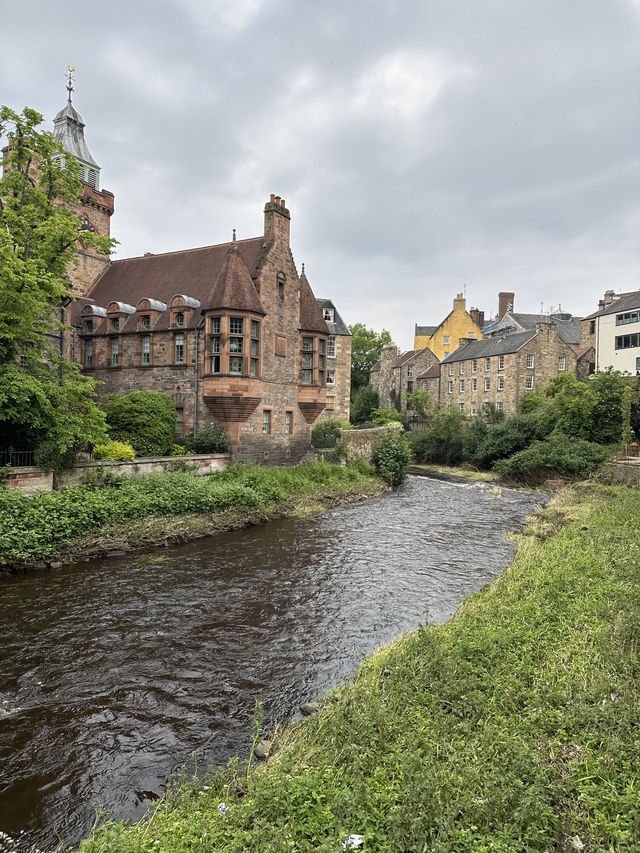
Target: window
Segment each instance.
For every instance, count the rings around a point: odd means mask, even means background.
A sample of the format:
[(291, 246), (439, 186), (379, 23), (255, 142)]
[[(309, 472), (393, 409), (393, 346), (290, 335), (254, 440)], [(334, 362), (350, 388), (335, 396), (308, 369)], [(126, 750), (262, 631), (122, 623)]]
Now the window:
[(259, 322), (255, 320), (251, 320), (251, 337), (254, 338), (259, 338)]
[(91, 367), (93, 364), (93, 341), (88, 339), (85, 343), (85, 356), (84, 363), (86, 367)]
[(232, 335), (242, 335), (244, 330), (244, 318), (240, 317), (229, 317), (229, 333)]
[(320, 368), (324, 368), (324, 355), (320, 354), (318, 356), (318, 367)]
[(534, 366), (534, 355), (532, 354), (528, 354), (527, 356), (526, 367), (531, 370)]
[(221, 317), (210, 317), (210, 330), (212, 334), (217, 335), (221, 333)]
[(566, 357), (564, 356), (560, 356), (558, 362), (558, 368), (559, 372), (562, 372), (566, 370)]
[(259, 344), (258, 340), (254, 339), (252, 339), (250, 343), (250, 352), (251, 356), (257, 357), (259, 354), (258, 350), (259, 346)]
[(471, 409), (471, 416), (475, 416), (477, 415), (477, 411), (476, 406), (472, 406)]
[(464, 392), (465, 388), (465, 381), (463, 380), (459, 380), (459, 392)]
[(313, 370), (309, 369), (302, 369), (302, 384), (308, 385), (312, 385), (313, 374)]
[(408, 394), (412, 394), (414, 389), (414, 385), (413, 381), (407, 381), (407, 389), (406, 389)]
[(533, 375), (529, 375), (526, 377), (526, 381), (525, 386), (527, 390), (529, 390), (533, 389), (534, 385), (534, 379)]
[(271, 434), (271, 410), (264, 409), (262, 415), (262, 434)]
[(211, 371), (212, 374), (220, 374), (220, 355), (213, 355), (210, 357)]
[(502, 411), (503, 409), (503, 401), (502, 403), (501, 401), (496, 403), (496, 407), (497, 411)]
[(141, 327), (144, 329), (150, 329), (151, 325), (151, 319), (150, 315), (142, 315), (141, 318)]
[(590, 321), (589, 329), (589, 333), (591, 334), (595, 334), (596, 327), (596, 323), (595, 319)]
[(177, 416), (176, 420), (176, 424), (175, 433), (178, 435), (182, 435), (184, 432), (184, 408), (180, 407), (176, 407)]
[(485, 392), (488, 392), (490, 389), (490, 380), (489, 378), (485, 378), (484, 384), (484, 388)]
[(477, 390), (477, 379), (475, 378), (473, 378), (471, 384), (471, 388), (472, 392), (476, 392)]
[(471, 368), (473, 373), (476, 373), (477, 371), (477, 359), (472, 359)]
[(464, 402), (460, 402), (459, 404), (459, 408), (460, 412), (464, 412), (464, 406), (465, 406)]
[(475, 335), (473, 331), (469, 331), (467, 337), (470, 339), (475, 339)]
[(324, 355), (325, 351), (325, 342), (324, 338), (318, 338), (318, 352)]
[(453, 393), (453, 381), (449, 381), (448, 384), (448, 393), (451, 394)]
[(93, 321), (91, 320), (87, 320), (89, 321), (85, 321), (84, 328), (85, 335), (93, 332)]
[(459, 367), (459, 374), (462, 375), (465, 373), (465, 364), (464, 362), (460, 362)]
[(179, 327), (180, 327), (184, 326), (184, 322), (185, 318), (183, 312), (178, 312), (175, 316), (175, 325)]
[(112, 338), (111, 343), (111, 366), (118, 366), (119, 362), (119, 338)]
[(335, 370), (333, 369), (329, 369), (331, 370), (327, 370), (327, 386), (331, 386), (335, 385)]
[(286, 278), (283, 273), (278, 273), (277, 280), (277, 293), (279, 301), (283, 302), (285, 298), (285, 286)]
[(449, 343), (449, 336), (447, 335), (448, 336), (443, 336), (443, 345), (448, 345)]
[(258, 374), (258, 359), (254, 358), (250, 358), (250, 376), (255, 378)]
[(229, 337), (229, 353), (243, 353), (243, 343), (244, 339), (241, 337)]
[(503, 371), (504, 367), (504, 355), (500, 355), (498, 358), (498, 369)]
[(302, 352), (302, 366), (312, 368), (313, 366), (313, 352)]
[(141, 365), (150, 365), (150, 335), (143, 335), (141, 338)]
[(634, 348), (640, 346), (640, 333), (628, 334), (630, 335), (617, 336), (615, 339), (615, 350), (630, 348)]
[(335, 408), (335, 397), (327, 397), (326, 410), (329, 411), (333, 411)]
[(235, 375), (242, 375), (243, 365), (243, 358), (240, 356), (229, 356), (229, 373)]
[(111, 330), (115, 332), (119, 330), (119, 318), (113, 318), (111, 321)]
[(324, 371), (319, 369), (318, 374), (318, 385), (323, 387), (324, 383)]
[(640, 312), (637, 310), (616, 315), (616, 325), (621, 325), (631, 323), (640, 322)]
[(211, 341), (211, 349), (212, 353), (221, 353), (221, 339), (219, 335), (216, 336), (212, 336)]
[(335, 358), (336, 356), (336, 337), (332, 335), (328, 337), (327, 349), (327, 353), (328, 357)]
[(448, 368), (448, 373), (451, 377), (453, 375), (454, 371), (454, 365), (451, 363)]
[(412, 379), (413, 377), (413, 366), (408, 366), (407, 369), (407, 377), (408, 379)]
[(323, 310), (323, 317), (325, 321), (330, 322), (334, 321), (334, 308), (325, 307)]
[(293, 415), (293, 411), (285, 411), (285, 434), (289, 435), (292, 433)]
[(485, 371), (489, 371), (491, 367), (491, 361), (490, 357), (485, 357), (484, 362), (485, 362), (485, 366), (484, 367)]
[(499, 391), (503, 391), (504, 389), (504, 378), (503, 376), (499, 376), (497, 382), (497, 390)]
[(183, 364), (185, 359), (185, 355), (184, 351), (185, 347), (184, 343), (185, 343), (184, 333), (177, 333), (174, 337), (174, 363), (179, 364)]
[(304, 352), (313, 352), (313, 337), (303, 337), (302, 342), (302, 348)]

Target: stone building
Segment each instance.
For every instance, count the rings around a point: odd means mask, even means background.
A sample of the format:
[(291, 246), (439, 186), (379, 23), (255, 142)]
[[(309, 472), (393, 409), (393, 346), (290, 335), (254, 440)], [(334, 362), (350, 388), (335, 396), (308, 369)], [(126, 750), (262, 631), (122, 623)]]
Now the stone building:
[[(327, 394), (327, 400), (326, 407), (321, 417), (330, 418), (335, 418), (345, 423), (349, 422), (350, 412), (351, 370), (351, 333), (338, 312), (332, 300), (317, 298), (317, 302), (329, 331), (327, 350), (327, 372), (326, 376)], [(301, 277), (305, 275), (304, 264)]]
[(415, 326), (414, 341), (414, 350), (418, 351), (428, 347), (435, 356), (440, 360), (450, 354), (458, 345), (458, 341), (462, 338), (473, 340), (480, 340), (483, 336), (484, 312), (472, 307), (469, 313), (466, 309), (466, 300), (462, 293), (458, 293), (453, 302), (453, 309), (438, 326)]
[(208, 247), (112, 261), (85, 296), (75, 302), (72, 319), (78, 330), (77, 358), (86, 373), (103, 383), (99, 392), (120, 394), (135, 390), (159, 390), (172, 398), (178, 411), (178, 434), (192, 433), (216, 418), (228, 432), (235, 458), (241, 461), (267, 461), (275, 464), (301, 460), (309, 449), (310, 427), (326, 406), (329, 330), (305, 276), (297, 273), (290, 247), (290, 214), (283, 199), (272, 194), (264, 209), (264, 234), (258, 237)]
[(396, 408), (404, 417), (410, 409), (407, 400), (408, 395), (418, 389), (417, 377), (438, 364), (438, 360), (430, 349), (412, 350), (402, 354), (396, 345), (392, 343), (383, 347), (379, 360), (370, 371), (370, 383), (377, 393), (380, 408)]
[(581, 340), (581, 319), (561, 310), (545, 314), (538, 314), (515, 312), (514, 307), (515, 294), (511, 292), (500, 292), (498, 296), (499, 302), (498, 315), (483, 327), (484, 338), (500, 336), (517, 332), (534, 330), (537, 324), (551, 321), (556, 324), (558, 335), (568, 344), (578, 346)]
[(593, 355), (592, 347), (582, 348), (565, 342), (559, 333), (557, 324), (553, 321), (537, 322), (535, 329), (472, 341), (461, 339), (459, 348), (441, 362), (439, 394), (441, 405), (452, 405), (469, 415), (476, 415), (486, 404), (493, 404), (507, 415), (518, 413), (524, 393), (545, 387), (551, 378), (567, 371), (572, 371), (580, 378), (587, 378)]
[(640, 375), (640, 291), (618, 294), (608, 289), (599, 303), (598, 310), (582, 320), (581, 346), (592, 346), (595, 352), (593, 370), (604, 370), (608, 367), (634, 375)]

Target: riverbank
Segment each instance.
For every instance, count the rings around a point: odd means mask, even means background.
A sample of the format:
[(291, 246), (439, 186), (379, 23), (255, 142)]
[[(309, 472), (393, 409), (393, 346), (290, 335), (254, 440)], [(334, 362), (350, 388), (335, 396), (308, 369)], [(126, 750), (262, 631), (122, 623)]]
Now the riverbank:
[(249, 466), (232, 466), (226, 471), (204, 478), (178, 472), (136, 480), (120, 479), (105, 487), (90, 485), (27, 497), (16, 492), (0, 492), (0, 576), (23, 571), (40, 570), (90, 558), (113, 555), (136, 549), (175, 544), (280, 518), (308, 515), (338, 505), (382, 494), (387, 488), (366, 464), (343, 466), (315, 462), (284, 469)]
[(83, 853), (146, 851), (337, 851), (349, 834), (362, 836), (365, 851), (467, 851), (632, 850), (640, 845), (640, 808), (637, 788), (640, 760), (635, 718), (640, 699), (640, 558), (636, 533), (640, 491), (580, 483), (560, 493), (518, 538), (519, 550), (509, 570), (479, 595), (469, 598), (451, 621), (440, 627), (423, 626), (373, 655), (361, 668), (354, 684), (335, 691), (315, 714), (293, 729), (276, 733), (268, 764), (246, 772), (238, 765), (202, 784), (175, 785), (148, 820), (130, 827), (108, 823), (80, 846)]

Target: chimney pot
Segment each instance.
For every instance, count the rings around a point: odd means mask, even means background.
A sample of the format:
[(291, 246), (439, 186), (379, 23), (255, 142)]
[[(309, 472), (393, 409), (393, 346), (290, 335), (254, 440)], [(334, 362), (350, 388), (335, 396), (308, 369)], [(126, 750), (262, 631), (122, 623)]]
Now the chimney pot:
[(283, 199), (281, 199), (281, 203), (280, 201), (282, 207), (285, 207), (285, 200)]
[(279, 205), (281, 200), (279, 196), (275, 196), (275, 202)]
[(270, 201), (273, 202), (274, 202), (276, 198), (275, 196), (276, 195), (272, 193), (270, 197)]

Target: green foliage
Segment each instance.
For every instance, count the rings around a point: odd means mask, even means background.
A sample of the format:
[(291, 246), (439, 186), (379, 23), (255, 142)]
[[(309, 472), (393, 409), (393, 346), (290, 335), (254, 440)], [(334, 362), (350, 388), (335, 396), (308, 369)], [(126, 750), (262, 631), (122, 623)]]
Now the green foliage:
[(223, 427), (216, 421), (212, 421), (209, 425), (201, 428), (196, 434), (187, 439), (185, 448), (187, 452), (197, 454), (222, 453), (227, 452), (229, 445), (229, 439)]
[(422, 432), (411, 434), (411, 447), (415, 459), (420, 462), (430, 462), (451, 465), (459, 463), (463, 458), (463, 447), (469, 422), (462, 413), (452, 407), (437, 407), (426, 429)]
[[(385, 344), (391, 343), (390, 333), (386, 330), (378, 333), (361, 323), (357, 323), (349, 326), (349, 330), (352, 336), (351, 341), (351, 393), (352, 400), (359, 389), (368, 385), (370, 370), (379, 359), (382, 348)], [(367, 420), (366, 416), (361, 420)]]
[(82, 186), (77, 176), (77, 161), (65, 152), (63, 168), (56, 161), (63, 151), (52, 134), (38, 130), (43, 116), (27, 107), (20, 115), (3, 106), (0, 110), (0, 137), (6, 134), (9, 144), (0, 181), (0, 445), (37, 448), (47, 467), (59, 470), (77, 449), (105, 439), (104, 418), (94, 403), (94, 382), (81, 374), (78, 366), (66, 363), (60, 351), (59, 338), (65, 331), (60, 308), (72, 296), (66, 272), (77, 256), (76, 242), (79, 238), (107, 255), (114, 241), (80, 231), (80, 221), (63, 202), (75, 201)]
[(597, 397), (597, 402), (593, 412), (593, 419), (590, 440), (602, 444), (614, 444), (620, 441), (623, 427), (624, 388), (632, 381), (613, 369), (609, 368), (595, 374), (595, 378), (589, 381), (589, 385)]
[(378, 406), (378, 394), (371, 385), (367, 384), (358, 388), (353, 395), (350, 413), (352, 424), (361, 424), (370, 421), (372, 411)]
[(631, 416), (632, 410), (633, 391), (630, 385), (627, 384), (623, 389), (622, 406), (622, 433), (621, 437), (623, 444), (627, 446), (631, 444), (632, 438)]
[(112, 400), (106, 416), (110, 436), (114, 440), (130, 443), (138, 456), (161, 456), (170, 455), (173, 445), (177, 413), (174, 403), (166, 394), (152, 391), (135, 391)]
[(371, 411), (370, 421), (376, 426), (385, 426), (391, 423), (402, 423), (402, 415), (395, 409), (386, 409), (376, 408)]
[(554, 475), (572, 478), (585, 478), (594, 473), (607, 456), (607, 452), (600, 446), (581, 439), (575, 439), (559, 433), (554, 433), (544, 440), (534, 442), (509, 458), (500, 460), (495, 463), (494, 468), (500, 475), (531, 483), (538, 483)]
[(413, 415), (413, 419), (424, 422), (428, 421), (434, 409), (435, 405), (434, 401), (432, 397), (425, 388), (419, 388), (413, 393), (407, 395), (407, 404), (408, 408), (412, 409)]
[(531, 413), (516, 415), (488, 424), (482, 416), (475, 417), (469, 426), (464, 443), (464, 459), (480, 468), (488, 469), (496, 460), (505, 458), (525, 448), (535, 439), (544, 437), (545, 428), (535, 411)]
[(131, 444), (117, 441), (110, 441), (103, 444), (96, 445), (93, 450), (93, 458), (97, 460), (108, 460), (133, 461), (135, 458), (135, 451)]
[(171, 450), (171, 456), (182, 456), (186, 454), (186, 448), (182, 445), (174, 443)]
[(332, 448), (336, 446), (340, 431), (344, 425), (337, 419), (325, 419), (316, 422), (312, 429), (311, 436), (312, 446), (319, 449), (326, 448)]
[(400, 484), (405, 478), (411, 455), (406, 434), (400, 430), (390, 430), (380, 440), (372, 456), (372, 462), (377, 473), (387, 482), (393, 486)]

